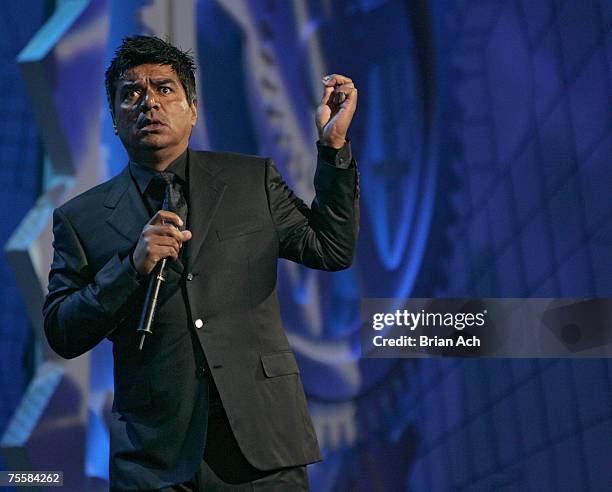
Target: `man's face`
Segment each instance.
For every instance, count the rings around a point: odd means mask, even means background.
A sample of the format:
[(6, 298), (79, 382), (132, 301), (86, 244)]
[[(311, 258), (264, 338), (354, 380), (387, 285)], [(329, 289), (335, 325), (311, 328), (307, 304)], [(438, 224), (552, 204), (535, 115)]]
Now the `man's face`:
[(170, 65), (144, 64), (130, 68), (118, 82), (114, 98), (115, 123), (118, 134), (130, 157), (137, 159), (158, 154), (180, 154), (187, 146), (191, 131), (197, 120), (197, 109), (195, 103), (189, 104), (183, 86)]

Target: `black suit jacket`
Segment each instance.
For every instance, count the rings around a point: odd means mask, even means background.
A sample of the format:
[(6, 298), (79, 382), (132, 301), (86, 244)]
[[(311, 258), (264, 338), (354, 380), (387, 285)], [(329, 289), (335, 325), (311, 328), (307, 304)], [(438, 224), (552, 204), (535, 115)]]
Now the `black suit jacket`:
[(189, 151), (190, 225), (193, 235), (185, 251), (183, 279), (188, 303), (188, 320), (163, 320), (140, 353), (136, 331), (146, 284), (130, 266), (129, 257), (149, 216), (126, 167), (120, 175), (68, 201), (53, 212), (54, 256), (49, 277), (49, 292), (43, 307), (45, 333), (51, 347), (64, 358), (78, 357), (107, 337), (113, 341), (115, 391), (111, 427), (111, 486), (126, 490), (155, 489), (190, 479), (199, 466), (205, 441), (206, 389), (193, 349), (198, 343), (204, 352), (238, 444), (248, 461), (261, 470), (312, 463), (321, 459), (316, 437), (308, 412), (296, 361), (282, 326), (276, 292), (277, 258), (285, 258), (317, 269), (340, 270), (351, 264), (359, 226), (357, 167), (341, 169), (319, 161), (315, 177), (316, 197), (310, 208), (292, 193), (270, 159), (238, 154)]

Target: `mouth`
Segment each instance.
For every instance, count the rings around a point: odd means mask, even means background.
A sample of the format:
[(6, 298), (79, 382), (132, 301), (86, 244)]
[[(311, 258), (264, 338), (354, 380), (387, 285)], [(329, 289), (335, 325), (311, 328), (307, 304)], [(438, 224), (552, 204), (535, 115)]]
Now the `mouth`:
[(154, 131), (161, 128), (161, 127), (165, 126), (164, 123), (157, 119), (145, 118), (137, 123), (138, 130), (145, 131)]

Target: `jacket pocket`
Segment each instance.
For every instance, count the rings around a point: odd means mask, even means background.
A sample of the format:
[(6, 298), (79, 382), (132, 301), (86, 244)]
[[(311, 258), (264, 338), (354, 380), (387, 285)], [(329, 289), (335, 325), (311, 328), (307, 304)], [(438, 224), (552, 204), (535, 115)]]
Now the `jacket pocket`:
[(217, 230), (216, 233), (219, 240), (221, 241), (257, 232), (263, 229), (262, 223), (257, 220), (250, 220), (250, 221), (241, 223), (221, 230)]
[(270, 378), (284, 375), (295, 374), (299, 374), (299, 369), (294, 355), (292, 351), (283, 351), (262, 355), (261, 358), (262, 364), (265, 375)]
[(151, 401), (151, 393), (150, 382), (148, 378), (135, 380), (128, 383), (119, 385), (115, 390), (114, 398), (117, 409), (122, 410), (127, 410), (148, 405)]

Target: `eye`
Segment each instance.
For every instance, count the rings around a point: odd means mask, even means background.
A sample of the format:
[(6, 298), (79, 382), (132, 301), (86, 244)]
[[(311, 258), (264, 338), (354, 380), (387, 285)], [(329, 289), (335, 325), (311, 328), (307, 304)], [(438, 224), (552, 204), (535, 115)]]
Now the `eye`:
[(127, 90), (123, 95), (123, 100), (131, 100), (135, 99), (139, 97), (140, 93), (139, 89), (130, 89), (132, 90)]
[(169, 87), (167, 86), (163, 86), (159, 88), (161, 93), (166, 95), (171, 93), (172, 91), (173, 90)]

